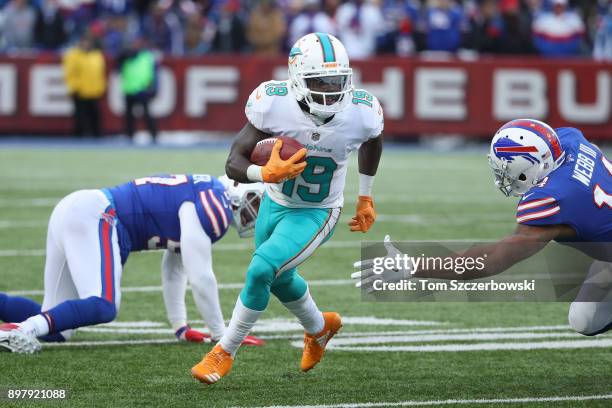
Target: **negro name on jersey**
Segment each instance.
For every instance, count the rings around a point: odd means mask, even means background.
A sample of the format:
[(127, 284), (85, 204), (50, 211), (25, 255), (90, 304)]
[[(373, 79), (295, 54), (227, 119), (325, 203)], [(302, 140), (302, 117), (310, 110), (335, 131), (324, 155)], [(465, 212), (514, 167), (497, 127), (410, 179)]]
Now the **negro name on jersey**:
[[(119, 220), (118, 235), (127, 234), (129, 239), (129, 251), (135, 251), (166, 248), (176, 250), (180, 249), (180, 230), (179, 209), (184, 202), (193, 202), (202, 227), (213, 243), (224, 235), (232, 221), (232, 213), (225, 188), (220, 181), (210, 175), (161, 175), (142, 178), (104, 190), (114, 206)], [(118, 237), (124, 253), (128, 240), (123, 237)]]
[(289, 207), (337, 208), (343, 206), (343, 193), (349, 154), (359, 148), (364, 142), (381, 134), (384, 126), (382, 109), (377, 99), (366, 91), (356, 89), (352, 94), (350, 104), (326, 123), (318, 125), (301, 109), (288, 82), (269, 81), (263, 83), (250, 94), (245, 110), (246, 115), (250, 123), (259, 130), (274, 136), (284, 136), (294, 138), (305, 146), (308, 151), (306, 159), (307, 166), (301, 175), (294, 179), (279, 184), (266, 184), (266, 191), (270, 198), (279, 204)]
[(612, 164), (596, 146), (587, 141), (581, 132), (574, 128), (560, 128), (555, 130), (566, 153), (565, 161), (538, 185), (530, 189), (522, 198), (517, 208), (517, 223), (529, 225), (570, 225), (576, 232), (578, 242), (612, 242)]

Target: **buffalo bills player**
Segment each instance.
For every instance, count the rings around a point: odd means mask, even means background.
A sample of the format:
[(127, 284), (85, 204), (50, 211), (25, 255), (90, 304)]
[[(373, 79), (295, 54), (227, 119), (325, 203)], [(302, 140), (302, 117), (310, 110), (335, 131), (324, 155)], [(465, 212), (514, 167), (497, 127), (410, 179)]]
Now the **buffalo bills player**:
[[(0, 294), (0, 319), (10, 323), (0, 326), (0, 346), (19, 353), (31, 353), (40, 349), (38, 338), (48, 341), (65, 341), (79, 327), (109, 322), (115, 319), (121, 298), (120, 284), (123, 267), (131, 251), (165, 249), (162, 264), (163, 293), (169, 319), (179, 340), (202, 341), (205, 335), (188, 327), (184, 300), (187, 280), (191, 283), (196, 306), (210, 329), (212, 340), (218, 340), (224, 333), (225, 327), (219, 303), (216, 279), (212, 269), (211, 246), (222, 237), (233, 223), (241, 236), (251, 236), (263, 190), (262, 183), (239, 184), (224, 176), (219, 179), (206, 175), (165, 175), (140, 178), (128, 183), (102, 190), (83, 190), (72, 193), (58, 203), (51, 216), (48, 229), (44, 281), (44, 298), (42, 306), (28, 299)], [(248, 344), (259, 344), (258, 339), (249, 337)]]
[[(486, 267), (482, 270), (467, 271), (460, 277), (453, 271), (436, 270), (416, 271), (413, 276), (446, 279), (475, 279), (498, 274), (541, 250), (552, 240), (574, 246), (595, 260), (586, 277), (587, 283), (596, 281), (600, 292), (598, 302), (588, 302), (587, 287), (592, 290), (593, 285), (583, 285), (576, 300), (571, 304), (568, 317), (569, 322), (574, 330), (585, 335), (595, 335), (612, 329), (612, 218), (612, 164), (596, 146), (588, 141), (577, 128), (559, 128), (554, 130), (546, 124), (536, 120), (518, 119), (507, 123), (498, 130), (491, 143), (489, 162), (495, 178), (495, 185), (506, 196), (520, 196), (516, 214), (517, 226), (514, 233), (496, 243), (471, 248), (460, 256), (477, 258), (487, 254)], [(371, 260), (355, 263), (358, 270), (351, 277), (361, 280), (356, 285), (371, 284), (377, 277), (372, 273)], [(394, 257), (400, 252), (392, 245), (387, 235), (385, 244), (390, 256)]]

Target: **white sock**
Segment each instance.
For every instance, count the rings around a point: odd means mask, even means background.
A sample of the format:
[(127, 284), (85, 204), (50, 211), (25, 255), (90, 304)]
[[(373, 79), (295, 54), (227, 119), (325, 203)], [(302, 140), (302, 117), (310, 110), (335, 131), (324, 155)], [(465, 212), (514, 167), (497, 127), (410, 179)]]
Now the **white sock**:
[(229, 325), (219, 343), (225, 351), (229, 353), (234, 357), (241, 344), (263, 312), (250, 309), (243, 305), (239, 296), (236, 304)]
[(312, 335), (320, 333), (324, 327), (324, 319), (322, 313), (318, 308), (308, 289), (303, 297), (295, 301), (284, 303), (283, 304), (289, 311), (297, 317), (307, 333)]
[(26, 333), (35, 337), (46, 336), (49, 332), (49, 327), (46, 319), (42, 314), (38, 314), (29, 318), (25, 321), (19, 324), (20, 330)]
[(170, 322), (173, 330), (175, 332), (187, 325), (187, 324), (186, 320), (175, 320), (177, 321), (172, 321)]

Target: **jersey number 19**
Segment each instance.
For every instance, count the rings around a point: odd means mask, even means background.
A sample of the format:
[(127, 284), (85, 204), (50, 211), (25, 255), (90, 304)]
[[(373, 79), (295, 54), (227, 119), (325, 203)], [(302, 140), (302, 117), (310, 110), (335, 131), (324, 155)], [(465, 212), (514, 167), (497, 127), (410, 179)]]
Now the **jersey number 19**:
[(291, 196), (296, 193), (300, 199), (306, 202), (316, 203), (321, 202), (330, 195), (330, 186), (334, 173), (338, 166), (336, 162), (331, 157), (310, 156), (306, 158), (307, 166), (301, 174), (302, 179), (306, 184), (298, 183), (296, 189), (296, 178), (287, 181), (283, 184), (282, 191), (284, 195)]

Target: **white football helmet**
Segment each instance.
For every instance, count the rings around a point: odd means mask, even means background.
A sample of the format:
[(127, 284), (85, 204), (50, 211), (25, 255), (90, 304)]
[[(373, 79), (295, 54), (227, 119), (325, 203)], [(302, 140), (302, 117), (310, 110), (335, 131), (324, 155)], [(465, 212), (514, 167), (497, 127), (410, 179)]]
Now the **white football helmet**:
[(352, 77), (352, 70), (349, 65), (349, 59), (344, 46), (338, 39), (331, 35), (324, 33), (312, 33), (304, 36), (295, 43), (290, 52), (288, 61), (289, 81), (298, 101), (303, 101), (309, 108), (311, 113), (322, 118), (327, 118), (341, 111), (349, 104), (353, 90)]
[(218, 178), (221, 183), (225, 186), (227, 195), (228, 195), (233, 215), (233, 223), (240, 237), (244, 238), (253, 236), (255, 224), (261, 201), (265, 188), (263, 183), (258, 182), (245, 184), (239, 183), (231, 179), (228, 176), (224, 175)]
[(565, 157), (565, 153), (556, 132), (547, 124), (533, 119), (519, 119), (508, 122), (496, 132), (491, 143), (490, 152), (488, 156), (490, 166), (494, 175), (496, 187), (506, 196), (521, 196), (534, 186), (541, 183), (543, 179), (562, 164)]

